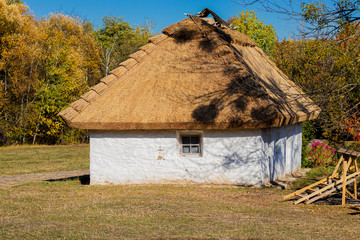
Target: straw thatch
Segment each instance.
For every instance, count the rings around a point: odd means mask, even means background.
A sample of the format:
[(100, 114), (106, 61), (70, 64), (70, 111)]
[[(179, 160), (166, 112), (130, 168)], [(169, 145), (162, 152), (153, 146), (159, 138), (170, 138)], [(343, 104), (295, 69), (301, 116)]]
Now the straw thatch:
[(316, 118), (320, 110), (300, 89), (283, 74), (255, 44), (251, 39), (238, 31), (216, 27), (209, 19), (196, 17), (183, 20), (164, 29), (163, 34), (150, 38), (148, 44), (142, 47), (116, 69), (69, 107), (59, 114), (72, 127), (89, 129), (118, 130), (184, 129), (216, 129), (277, 127)]

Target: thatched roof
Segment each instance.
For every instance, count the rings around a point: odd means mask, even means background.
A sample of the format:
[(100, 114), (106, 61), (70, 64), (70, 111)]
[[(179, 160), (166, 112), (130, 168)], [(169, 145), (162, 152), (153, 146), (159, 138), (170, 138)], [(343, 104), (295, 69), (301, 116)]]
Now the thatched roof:
[(149, 43), (143, 46), (118, 67), (114, 70), (69, 107), (61, 112), (60, 116), (72, 127), (88, 129), (117, 130), (217, 129), (277, 127), (316, 118), (320, 110), (298, 87), (285, 76), (253, 41), (245, 35), (237, 31), (218, 27), (214, 22), (204, 18), (196, 17), (185, 19), (164, 29), (162, 34), (149, 39)]

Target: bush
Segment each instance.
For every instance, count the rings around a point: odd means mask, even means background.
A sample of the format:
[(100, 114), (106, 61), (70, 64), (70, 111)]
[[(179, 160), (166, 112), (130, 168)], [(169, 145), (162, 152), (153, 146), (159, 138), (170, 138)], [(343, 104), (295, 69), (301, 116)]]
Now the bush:
[(312, 161), (309, 158), (309, 149), (308, 147), (312, 140), (323, 135), (319, 131), (320, 127), (318, 127), (317, 122), (313, 120), (311, 121), (307, 121), (303, 122), (302, 142), (302, 167), (307, 168), (311, 168), (313, 165)]
[(335, 149), (331, 148), (328, 144), (318, 141), (315, 141), (311, 142), (311, 149), (309, 153), (308, 160), (313, 165), (310, 167), (315, 167), (315, 168), (319, 167), (323, 167), (325, 168), (334, 164), (334, 160), (333, 159), (335, 155)]

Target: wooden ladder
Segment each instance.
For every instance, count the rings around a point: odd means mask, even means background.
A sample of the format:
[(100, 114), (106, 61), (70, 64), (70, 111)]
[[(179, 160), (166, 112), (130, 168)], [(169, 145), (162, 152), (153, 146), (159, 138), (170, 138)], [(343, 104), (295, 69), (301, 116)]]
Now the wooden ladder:
[[(357, 184), (356, 180), (360, 177), (360, 172), (358, 168), (357, 162), (357, 158), (360, 157), (360, 153), (354, 151), (343, 149), (342, 148), (336, 151), (341, 154), (340, 159), (335, 168), (333, 172), (330, 176), (308, 186), (294, 192), (284, 197), (284, 201), (285, 200), (293, 198), (295, 200), (294, 204), (297, 204), (303, 202), (307, 204), (313, 203), (315, 201), (325, 197), (338, 190), (342, 192), (342, 205), (345, 205), (346, 194), (354, 199), (357, 199)], [(353, 194), (346, 187), (351, 184), (353, 184)], [(340, 168), (342, 164), (342, 170)]]

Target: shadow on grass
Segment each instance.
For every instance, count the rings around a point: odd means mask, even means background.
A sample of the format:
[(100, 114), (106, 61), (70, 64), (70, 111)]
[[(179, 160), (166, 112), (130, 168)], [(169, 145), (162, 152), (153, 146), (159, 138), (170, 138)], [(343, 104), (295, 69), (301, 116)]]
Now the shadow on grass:
[(355, 207), (350, 207), (351, 210), (353, 210), (355, 211), (347, 214), (351, 215), (360, 215), (360, 206), (355, 206), (357, 207), (353, 206)]
[[(314, 204), (321, 205), (341, 205), (342, 203), (342, 194), (340, 193), (335, 193), (328, 196), (318, 200), (319, 201), (314, 202)], [(360, 204), (360, 201), (349, 197), (346, 197), (345, 202), (347, 204), (351, 204), (356, 205)], [(349, 215), (355, 215), (359, 214), (360, 216), (360, 209), (357, 207), (352, 207), (349, 209), (357, 210), (358, 212), (353, 213), (349, 213)]]
[(90, 175), (88, 174), (85, 175), (75, 176), (63, 178), (55, 179), (48, 179), (43, 181), (50, 182), (58, 182), (62, 181), (77, 180), (77, 179), (79, 180), (81, 185), (89, 185), (90, 183)]

